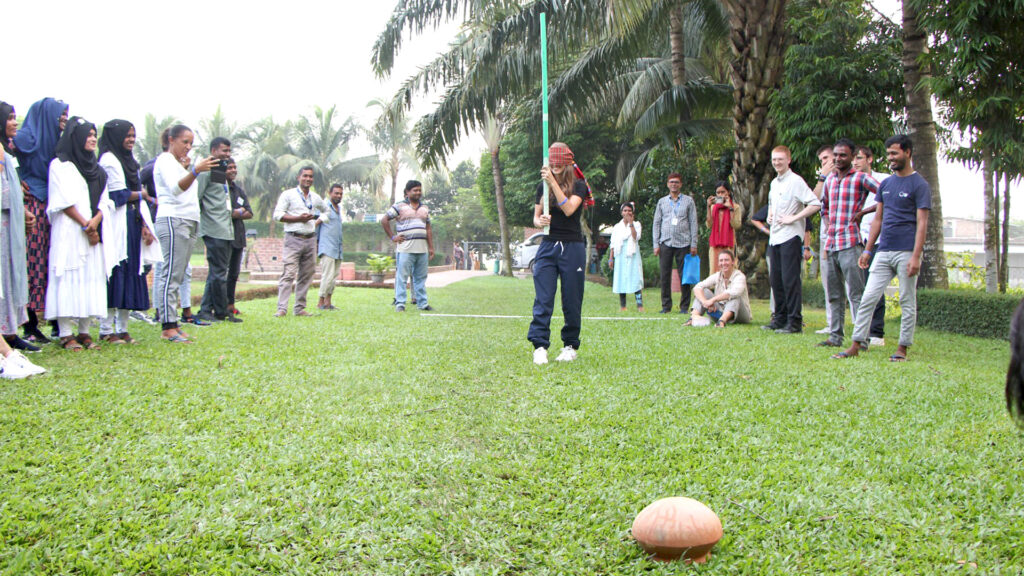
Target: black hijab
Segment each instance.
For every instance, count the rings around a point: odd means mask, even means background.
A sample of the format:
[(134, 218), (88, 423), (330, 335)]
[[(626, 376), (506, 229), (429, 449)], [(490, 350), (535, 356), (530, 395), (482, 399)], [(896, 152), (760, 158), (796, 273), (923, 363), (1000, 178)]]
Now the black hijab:
[(107, 176), (104, 170), (99, 166), (96, 154), (84, 148), (91, 131), (95, 131), (95, 125), (80, 117), (76, 116), (69, 119), (66, 127), (56, 147), (56, 158), (61, 161), (73, 163), (88, 185), (91, 212), (91, 216), (95, 216), (98, 210), (98, 203), (106, 185)]
[(0, 143), (7, 153), (14, 154), (10, 139), (6, 133), (6, 129), (9, 116), (15, 112), (14, 107), (6, 102), (0, 101)]
[(102, 135), (99, 140), (99, 157), (108, 152), (112, 153), (119, 161), (123, 170), (127, 188), (131, 192), (141, 191), (141, 184), (139, 176), (140, 167), (132, 152), (124, 148), (124, 141), (130, 130), (135, 128), (130, 121), (116, 119), (108, 121), (104, 126)]

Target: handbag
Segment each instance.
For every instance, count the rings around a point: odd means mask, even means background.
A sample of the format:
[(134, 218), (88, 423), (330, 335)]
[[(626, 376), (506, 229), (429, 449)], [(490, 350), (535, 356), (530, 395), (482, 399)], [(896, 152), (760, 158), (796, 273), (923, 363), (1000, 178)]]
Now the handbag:
[(699, 255), (694, 255), (686, 254), (684, 258), (683, 268), (680, 283), (683, 285), (694, 285), (700, 282), (700, 259)]

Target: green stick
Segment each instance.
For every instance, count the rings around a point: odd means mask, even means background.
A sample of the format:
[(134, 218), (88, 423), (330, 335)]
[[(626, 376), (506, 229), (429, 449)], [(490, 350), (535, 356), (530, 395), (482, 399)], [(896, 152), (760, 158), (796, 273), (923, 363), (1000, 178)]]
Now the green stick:
[[(546, 13), (540, 13), (540, 20), (541, 54), (542, 76), (542, 107), (543, 153), (543, 165), (549, 168), (549, 145), (548, 122), (549, 115), (548, 110), (548, 82), (547, 59), (546, 32)], [(543, 183), (543, 215), (549, 215), (549, 191), (546, 179)], [(550, 226), (546, 226), (544, 230), (545, 234), (549, 233)]]

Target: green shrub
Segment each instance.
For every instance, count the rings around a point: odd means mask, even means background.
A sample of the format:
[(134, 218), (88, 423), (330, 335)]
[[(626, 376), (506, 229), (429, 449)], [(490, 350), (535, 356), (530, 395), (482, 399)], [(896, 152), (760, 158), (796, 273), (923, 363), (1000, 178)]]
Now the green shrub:
[(1018, 295), (1002, 294), (992, 294), (972, 289), (920, 289), (917, 293), (918, 314), (917, 326), (971, 336), (991, 338), (1008, 339), (1010, 322), (1015, 309), (1020, 302)]
[[(949, 290), (935, 289), (919, 289), (917, 293), (917, 326), (936, 330), (977, 337), (1008, 339), (1011, 318), (1021, 299), (1018, 294), (990, 294), (976, 289), (954, 288)], [(825, 308), (824, 292), (820, 282), (815, 280), (803, 282), (803, 305), (819, 308)], [(896, 298), (895, 319), (892, 307), (887, 304), (887, 318), (898, 323), (898, 295)]]

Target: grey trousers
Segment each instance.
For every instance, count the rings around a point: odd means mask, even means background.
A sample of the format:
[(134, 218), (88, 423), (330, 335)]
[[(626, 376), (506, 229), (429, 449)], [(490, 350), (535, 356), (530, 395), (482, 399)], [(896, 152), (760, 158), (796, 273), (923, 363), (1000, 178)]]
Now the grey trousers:
[(336, 259), (329, 256), (320, 256), (321, 272), (321, 282), (319, 292), (319, 297), (324, 298), (332, 295), (336, 286), (337, 279), (340, 268), (341, 260)]
[(918, 276), (908, 276), (907, 267), (912, 255), (911, 251), (885, 251), (876, 253), (870, 269), (870, 275), (861, 300), (852, 337), (855, 342), (867, 342), (874, 308), (894, 276), (898, 277), (899, 287), (899, 298), (901, 309), (901, 320), (899, 345), (909, 347), (913, 344), (913, 338), (916, 325), (916, 292)]
[[(844, 336), (844, 331), (846, 300), (849, 300), (851, 310), (859, 310), (865, 283), (863, 270), (858, 266), (858, 260), (863, 250), (860, 244), (838, 251), (829, 251), (828, 256), (829, 269), (828, 286), (828, 302), (830, 313), (830, 340), (842, 343)], [(856, 322), (856, 314), (852, 321)]]
[(177, 310), (179, 306), (179, 289), (185, 277), (186, 268), (189, 264), (191, 253), (197, 238), (198, 222), (172, 217), (158, 217), (155, 223), (156, 235), (160, 242), (164, 261), (154, 279), (154, 308), (165, 326), (177, 324), (178, 319)]
[(283, 241), (282, 256), (284, 268), (278, 284), (278, 296), (277, 311), (286, 314), (288, 307), (288, 302), (294, 287), (295, 297), (294, 313), (299, 313), (305, 310), (307, 293), (315, 274), (317, 254), (317, 240), (315, 236), (306, 238), (290, 233), (286, 233)]

